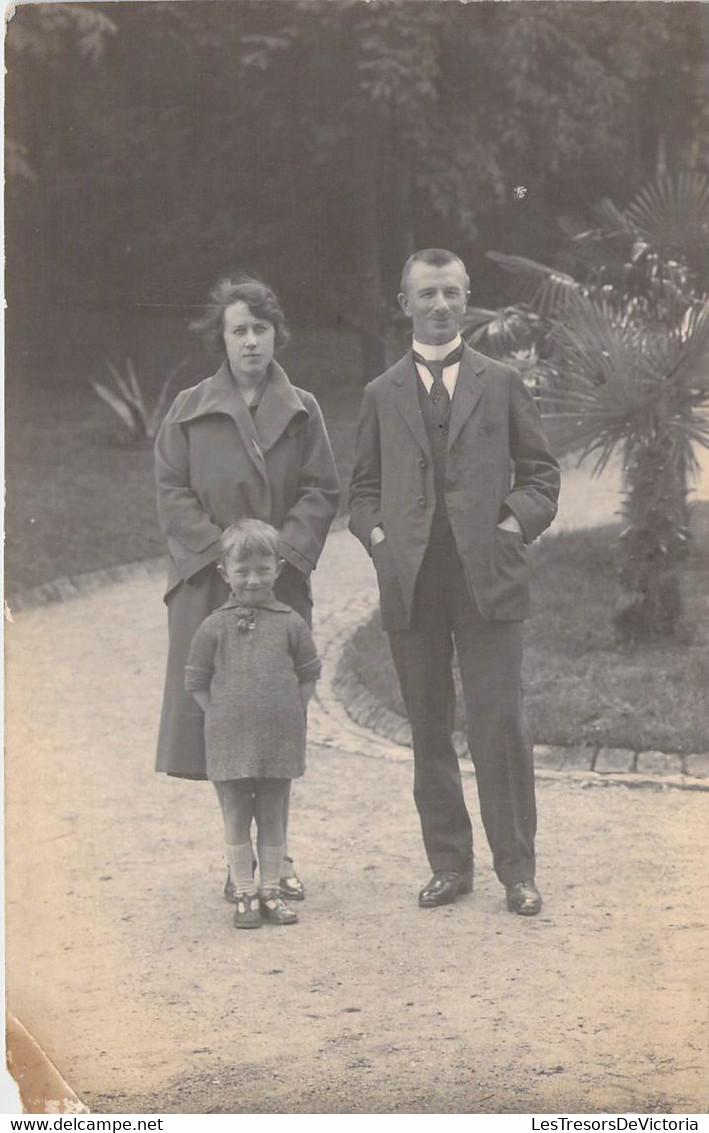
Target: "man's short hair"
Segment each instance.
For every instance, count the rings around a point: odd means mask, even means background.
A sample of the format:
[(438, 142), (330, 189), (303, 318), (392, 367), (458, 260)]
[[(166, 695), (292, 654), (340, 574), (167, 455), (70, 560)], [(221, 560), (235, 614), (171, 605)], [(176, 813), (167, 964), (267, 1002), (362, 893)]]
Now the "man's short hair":
[(469, 278), (465, 264), (459, 256), (445, 249), (437, 248), (428, 248), (414, 252), (407, 260), (402, 271), (400, 283), (400, 292), (405, 293), (409, 275), (415, 263), (422, 262), (437, 267), (442, 267), (451, 263), (459, 263), (469, 284)]

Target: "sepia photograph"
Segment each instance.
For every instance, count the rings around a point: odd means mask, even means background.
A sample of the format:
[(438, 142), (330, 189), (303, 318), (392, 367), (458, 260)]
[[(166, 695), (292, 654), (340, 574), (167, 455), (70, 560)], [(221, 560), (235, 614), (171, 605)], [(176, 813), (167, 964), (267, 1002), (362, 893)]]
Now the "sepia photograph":
[(644, 0), (30, 0), (5, 7), (5, 926), (7, 1113), (71, 1115), (650, 1115), (649, 1129), (697, 1130), (709, 1093), (709, 4)]

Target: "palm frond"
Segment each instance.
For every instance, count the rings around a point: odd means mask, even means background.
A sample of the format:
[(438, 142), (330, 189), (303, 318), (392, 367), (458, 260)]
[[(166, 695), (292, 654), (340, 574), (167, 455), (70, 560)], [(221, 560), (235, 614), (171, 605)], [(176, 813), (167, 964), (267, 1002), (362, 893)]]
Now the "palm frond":
[(686, 389), (694, 389), (703, 397), (709, 396), (709, 300), (702, 306), (691, 311), (681, 325), (677, 336), (682, 344), (682, 352), (677, 371), (677, 379)]
[(568, 307), (564, 319), (554, 323), (555, 338), (564, 362), (560, 368), (566, 383), (555, 391), (546, 418), (560, 444), (578, 449), (584, 457), (597, 454), (596, 472), (604, 467), (613, 451), (621, 450), (629, 454), (651, 442), (661, 428), (666, 439), (668, 460), (692, 463), (692, 443), (707, 444), (709, 429), (706, 413), (709, 397), (709, 304), (698, 311), (680, 327), (648, 326), (623, 316), (597, 297), (581, 295)]
[(534, 312), (522, 307), (509, 307), (493, 310), (472, 307), (468, 309), (462, 329), (463, 335), (469, 343), (498, 358), (504, 358), (519, 350), (527, 348), (533, 340), (539, 329), (539, 318)]
[(113, 391), (102, 383), (89, 379), (91, 385), (95, 392), (117, 415), (126, 426), (132, 435), (137, 435), (139, 431), (135, 413), (126, 399)]
[(646, 433), (649, 427), (656, 386), (655, 376), (647, 371), (638, 348), (638, 329), (617, 316), (603, 299), (581, 295), (568, 309), (564, 320), (555, 323), (555, 337), (564, 360), (561, 370), (566, 382), (555, 394), (554, 412), (549, 417), (558, 421), (557, 428), (567, 445), (576, 443), (586, 454), (600, 450), (599, 468), (604, 467), (612, 452), (626, 443), (627, 439)]
[(636, 232), (664, 257), (681, 256), (692, 259), (698, 251), (709, 249), (709, 178), (703, 173), (693, 171), (682, 173), (675, 177), (661, 176), (639, 192), (625, 211), (625, 216)]
[(465, 332), (485, 325), (499, 316), (500, 311), (497, 309), (488, 309), (469, 306), (466, 310), (465, 314), (463, 318), (462, 328)]
[(144, 419), (146, 415), (145, 404), (141, 389), (135, 369), (129, 356), (126, 360), (126, 369), (131, 390), (140, 412)]
[(110, 360), (106, 360), (106, 365), (116, 384), (116, 391), (94, 379), (90, 379), (90, 384), (96, 394), (113, 410), (130, 432), (133, 438), (144, 438), (153, 439), (156, 435), (165, 413), (169, 391), (176, 375), (186, 363), (181, 361), (167, 376), (160, 387), (157, 399), (152, 411), (148, 410), (137, 372), (130, 358), (126, 358), (125, 377)]
[(106, 365), (114, 379), (119, 390), (126, 402), (131, 405), (137, 410), (139, 410), (139, 404), (135, 397), (130, 385), (123, 377), (117, 368), (111, 361), (107, 359)]
[(148, 435), (151, 439), (156, 436), (167, 407), (167, 401), (171, 388), (172, 384), (180, 370), (187, 364), (185, 359), (176, 365), (168, 374), (162, 384), (154, 407), (150, 417)]
[(632, 234), (632, 230), (628, 218), (609, 198), (604, 198), (592, 208), (592, 214), (596, 220), (602, 233), (608, 237), (626, 237)]
[(547, 317), (564, 308), (570, 296), (579, 292), (582, 285), (569, 274), (524, 256), (511, 255), (490, 251), (486, 255), (503, 270), (513, 274), (516, 278), (520, 295), (528, 302), (531, 308), (542, 317)]

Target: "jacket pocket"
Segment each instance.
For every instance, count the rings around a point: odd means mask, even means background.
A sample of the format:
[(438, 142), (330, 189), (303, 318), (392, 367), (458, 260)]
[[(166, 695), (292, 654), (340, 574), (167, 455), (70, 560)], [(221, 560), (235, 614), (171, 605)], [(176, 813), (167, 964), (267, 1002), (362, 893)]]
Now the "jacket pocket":
[(373, 546), (371, 554), (377, 575), (379, 590), (382, 627), (386, 632), (407, 629), (409, 621), (407, 615), (401, 585), (386, 537)]
[(498, 526), (495, 533), (493, 574), (490, 590), (490, 616), (496, 619), (522, 620), (529, 615), (529, 572), (526, 549), (522, 535), (514, 531), (509, 531)]

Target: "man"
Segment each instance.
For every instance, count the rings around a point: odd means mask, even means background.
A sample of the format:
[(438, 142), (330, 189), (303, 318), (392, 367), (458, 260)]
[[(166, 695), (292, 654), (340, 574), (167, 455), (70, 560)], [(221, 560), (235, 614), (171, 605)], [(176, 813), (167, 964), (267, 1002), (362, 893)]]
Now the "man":
[(382, 617), (412, 729), (414, 756), (414, 796), (433, 877), (418, 894), (420, 907), (447, 905), (473, 887), (472, 830), (451, 735), (455, 694), (451, 669), (454, 643), (457, 652), (482, 817), (498, 879), (505, 886), (509, 911), (526, 916), (538, 914), (543, 900), (534, 882), (536, 817), (532, 752), (523, 721), (521, 684), (522, 622), (529, 612), (529, 583), (525, 549), (551, 522), (557, 510), (559, 466), (550, 453), (535, 403), (515, 370), (474, 351), (461, 339), (460, 328), (469, 296), (469, 279), (461, 258), (443, 249), (428, 249), (411, 255), (403, 270), (399, 303), (413, 325), (413, 350), (364, 389), (350, 499), (350, 528), (372, 556), (378, 577)]

